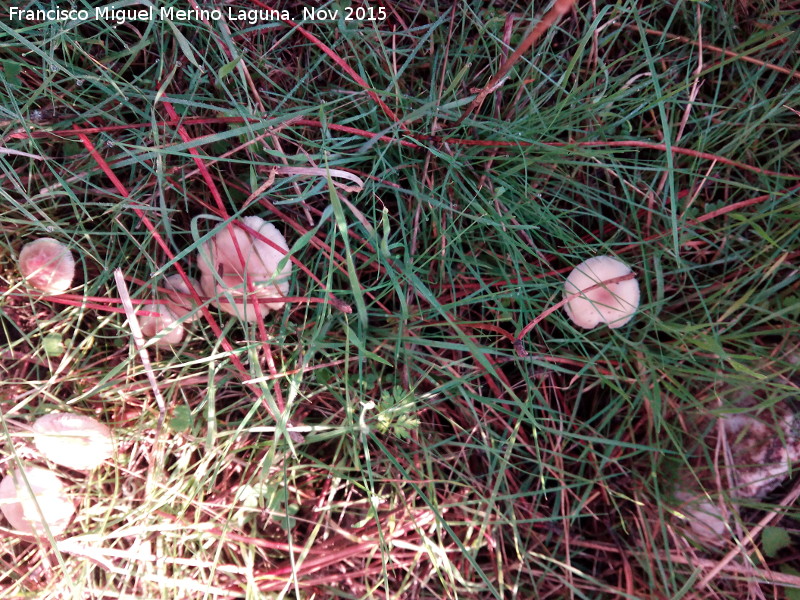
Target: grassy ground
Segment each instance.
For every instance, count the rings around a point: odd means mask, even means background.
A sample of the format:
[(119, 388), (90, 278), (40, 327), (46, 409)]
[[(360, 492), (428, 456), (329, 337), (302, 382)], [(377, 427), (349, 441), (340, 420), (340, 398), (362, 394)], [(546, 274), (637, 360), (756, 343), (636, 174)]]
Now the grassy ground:
[[(705, 548), (686, 537), (672, 502), (672, 489), (699, 456), (714, 473), (725, 464), (706, 419), (756, 387), (765, 406), (798, 394), (791, 381), (800, 313), (800, 54), (800, 6), (796, 0), (580, 3), (511, 66), (507, 79), (459, 124), (469, 103), (527, 37), (546, 7), (510, 0), (494, 2), (388, 2), (384, 21), (301, 22), (301, 4), (281, 4), (297, 22), (153, 21), (119, 25), (93, 18), (83, 24), (0, 20), (1, 274), (3, 468), (39, 461), (21, 424), (54, 409), (94, 416), (115, 427), (117, 458), (92, 474), (62, 472), (80, 508), (64, 539), (31, 542), (5, 530), (0, 545), (0, 597), (183, 598), (797, 598), (800, 558), (789, 542), (800, 534), (798, 509), (779, 506), (792, 484), (742, 509), (717, 548)], [(256, 326), (211, 308), (174, 352), (149, 348), (152, 371), (167, 407), (166, 427), (158, 432), (158, 406), (123, 313), (112, 271), (121, 268), (134, 303), (147, 303), (177, 267), (197, 276), (196, 250), (209, 234), (246, 215), (262, 215), (286, 234), (295, 266), (288, 304)], [(525, 326), (561, 300), (563, 281), (575, 263), (601, 253), (617, 255), (635, 270), (642, 289), (642, 310), (622, 329), (577, 330), (560, 309), (539, 321), (521, 341), (528, 357), (517, 354), (513, 341)], [(42, 235), (68, 242), (78, 258), (78, 278), (68, 295), (43, 299), (21, 280), (14, 261), (23, 242)], [(700, 484), (732, 509), (722, 478)], [(748, 533), (767, 515), (772, 546)]]

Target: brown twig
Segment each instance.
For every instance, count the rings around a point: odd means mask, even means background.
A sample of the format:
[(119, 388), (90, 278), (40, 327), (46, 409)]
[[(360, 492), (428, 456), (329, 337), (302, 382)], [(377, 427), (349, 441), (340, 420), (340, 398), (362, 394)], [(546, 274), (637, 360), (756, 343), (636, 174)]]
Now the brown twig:
[(454, 123), (453, 127), (458, 127), (470, 114), (479, 109), (486, 97), (500, 86), (508, 72), (524, 53), (528, 51), (533, 45), (546, 31), (572, 8), (575, 0), (556, 0), (552, 7), (535, 26), (522, 43), (501, 66), (497, 72), (467, 107), (459, 119)]
[[(730, 58), (736, 58), (789, 76), (793, 78), (800, 79), (800, 71), (794, 70), (760, 60), (744, 54), (694, 40), (683, 36), (667, 33), (653, 29), (643, 29), (642, 31), (649, 35), (658, 35), (670, 40), (701, 47), (701, 49), (720, 54)], [(639, 30), (637, 26), (633, 25), (629, 25), (625, 28), (635, 31)], [(762, 48), (757, 47), (746, 51), (751, 52)]]

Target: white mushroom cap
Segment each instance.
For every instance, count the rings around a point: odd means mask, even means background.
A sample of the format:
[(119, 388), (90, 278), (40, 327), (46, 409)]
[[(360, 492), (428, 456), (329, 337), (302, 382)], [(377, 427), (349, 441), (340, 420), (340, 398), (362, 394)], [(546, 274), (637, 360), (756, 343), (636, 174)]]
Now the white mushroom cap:
[(676, 499), (684, 503), (678, 509), (686, 517), (691, 535), (696, 541), (709, 545), (719, 545), (731, 537), (727, 532), (728, 524), (718, 505), (712, 503), (706, 498), (698, 498), (683, 490), (678, 490), (675, 494)]
[(38, 451), (46, 458), (60, 465), (70, 468), (84, 471), (96, 468), (113, 455), (114, 447), (110, 429), (105, 425), (90, 417), (68, 413), (56, 412), (38, 418), (32, 425), (34, 434), (33, 441)]
[[(243, 224), (263, 235), (285, 251), (281, 252), (243, 230), (235, 227), (227, 227), (202, 246), (198, 260), (201, 276), (200, 284), (205, 295), (219, 299), (215, 303), (221, 310), (245, 320), (253, 321), (257, 319), (253, 303), (259, 298), (279, 298), (288, 294), (292, 264), (288, 259), (280, 272), (276, 273), (277, 266), (289, 250), (285, 239), (275, 226), (256, 216), (243, 218)], [(261, 302), (259, 308), (263, 317), (269, 310), (279, 310), (286, 302)], [(248, 289), (245, 279), (245, 274), (255, 293), (244, 301)], [(232, 296), (236, 302), (226, 301), (226, 295)], [(237, 244), (243, 261), (236, 249)], [(234, 246), (233, 236), (237, 242)]]
[(24, 470), (24, 479), (21, 470), (15, 470), (0, 482), (0, 510), (14, 528), (24, 533), (44, 535), (45, 531), (45, 523), (53, 537), (63, 533), (75, 511), (75, 506), (67, 495), (63, 483), (52, 471), (38, 467), (29, 467)]
[(729, 414), (721, 417), (733, 460), (732, 471), (734, 486), (731, 491), (732, 495), (738, 498), (763, 498), (782, 484), (785, 479), (795, 470), (800, 459), (800, 419), (787, 401), (774, 405), (757, 418), (747, 414)]
[[(189, 323), (194, 321), (200, 317), (200, 313), (194, 309), (198, 306), (194, 301), (189, 288), (179, 274), (174, 274), (165, 278), (162, 286), (171, 291), (169, 295), (170, 302), (169, 307), (172, 312), (179, 318), (183, 318), (185, 322)], [(199, 282), (189, 276), (189, 280), (193, 288), (197, 291), (201, 290)]]
[(48, 294), (61, 294), (71, 287), (75, 272), (75, 263), (73, 255), (67, 246), (56, 240), (48, 237), (44, 237), (28, 243), (21, 249), (19, 257), (19, 268), (21, 273), (30, 285)]
[(162, 347), (169, 347), (180, 342), (183, 339), (184, 329), (183, 325), (173, 311), (165, 305), (161, 304), (149, 304), (142, 306), (140, 310), (158, 314), (157, 316), (143, 315), (138, 317), (141, 330), (143, 335), (148, 338), (156, 338), (156, 345)]
[[(601, 323), (607, 323), (611, 329), (623, 326), (631, 320), (639, 304), (640, 296), (638, 281), (634, 278), (628, 280), (604, 285), (572, 299), (563, 307), (575, 325), (590, 330)], [(584, 290), (604, 281), (633, 273), (629, 266), (610, 256), (597, 256), (589, 259), (575, 267), (566, 280), (564, 293), (565, 297)]]

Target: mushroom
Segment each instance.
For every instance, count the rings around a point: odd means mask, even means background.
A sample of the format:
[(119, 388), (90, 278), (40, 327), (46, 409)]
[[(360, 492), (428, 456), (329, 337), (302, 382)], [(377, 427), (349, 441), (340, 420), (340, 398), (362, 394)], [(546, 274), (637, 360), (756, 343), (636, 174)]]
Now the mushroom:
[[(168, 307), (178, 318), (182, 318), (187, 323), (195, 321), (200, 317), (200, 313), (195, 310), (197, 306), (191, 295), (191, 291), (182, 277), (178, 274), (173, 274), (164, 279), (163, 287), (170, 291), (169, 296), (170, 301)], [(196, 290), (201, 289), (199, 284), (194, 278), (188, 277), (189, 281), (192, 287)]]
[[(680, 504), (678, 512), (688, 518), (688, 536), (703, 544), (716, 545), (729, 541), (730, 537), (727, 533), (731, 519), (737, 515), (743, 500), (762, 500), (783, 484), (790, 475), (795, 472), (800, 461), (800, 416), (796, 412), (794, 403), (786, 400), (770, 403), (766, 394), (761, 389), (721, 392), (731, 396), (730, 412), (720, 417), (711, 427), (704, 417), (699, 417), (696, 432), (707, 431), (694, 439), (697, 443), (710, 449), (719, 444), (718, 435), (724, 435), (730, 462), (726, 466), (724, 475), (720, 478), (720, 468), (707, 462), (707, 453), (688, 448), (688, 455), (696, 455), (692, 460), (690, 469), (681, 471), (675, 485), (675, 498)], [(729, 500), (723, 513), (717, 494), (704, 491), (718, 489), (721, 484)], [(761, 403), (770, 404), (769, 408), (758, 410)], [(743, 409), (753, 411), (748, 414)]]
[(75, 511), (75, 506), (67, 496), (63, 483), (52, 471), (39, 467), (28, 467), (22, 471), (18, 469), (5, 477), (0, 484), (0, 510), (14, 528), (24, 533), (43, 535), (48, 528), (51, 535), (56, 536), (64, 532)]
[(24, 245), (20, 252), (19, 259), (19, 268), (21, 273), (30, 285), (48, 294), (61, 294), (71, 287), (75, 272), (75, 259), (67, 246), (53, 238), (43, 237)]
[(80, 471), (87, 471), (96, 468), (113, 455), (114, 449), (110, 428), (91, 417), (59, 412), (55, 412), (38, 418), (32, 425), (34, 445), (43, 456), (57, 464)]
[[(775, 404), (760, 414), (758, 418), (747, 414), (729, 414), (722, 418), (724, 428), (733, 461), (733, 481), (735, 486), (730, 493), (737, 498), (763, 498), (781, 485), (800, 461), (800, 415), (796, 414), (790, 402), (783, 401)], [(741, 406), (755, 401), (752, 398), (738, 401)]]
[(567, 314), (576, 326), (589, 329), (606, 322), (611, 329), (623, 326), (631, 320), (639, 304), (640, 294), (638, 283), (635, 278), (613, 283), (601, 284), (605, 281), (631, 274), (632, 270), (624, 263), (610, 256), (597, 256), (589, 259), (575, 267), (566, 280), (564, 292), (565, 298), (599, 284), (601, 285), (569, 300), (564, 307)]
[[(256, 216), (252, 216), (242, 219), (245, 225), (271, 241), (284, 251), (279, 250), (241, 229), (233, 227), (227, 227), (202, 246), (199, 252), (198, 265), (201, 272), (200, 285), (205, 295), (219, 299), (214, 302), (221, 310), (247, 321), (256, 321), (257, 317), (253, 304), (262, 298), (274, 299), (270, 302), (259, 302), (262, 316), (269, 310), (278, 310), (286, 303), (279, 298), (287, 295), (292, 267), (291, 261), (286, 260), (280, 272), (276, 273), (278, 265), (288, 252), (288, 246), (284, 237), (275, 226)], [(248, 293), (248, 282), (254, 293)]]
[(706, 496), (695, 497), (685, 490), (676, 490), (675, 497), (681, 504), (678, 511), (686, 518), (691, 537), (697, 541), (709, 545), (720, 545), (726, 541), (726, 532), (728, 528), (728, 521), (723, 515), (719, 506), (710, 502)]
[(184, 332), (184, 327), (170, 307), (163, 304), (148, 304), (141, 307), (141, 310), (157, 314), (151, 315), (144, 315), (139, 317), (139, 324), (143, 335), (148, 338), (156, 338), (155, 344), (160, 347), (169, 347), (180, 342), (182, 340)]

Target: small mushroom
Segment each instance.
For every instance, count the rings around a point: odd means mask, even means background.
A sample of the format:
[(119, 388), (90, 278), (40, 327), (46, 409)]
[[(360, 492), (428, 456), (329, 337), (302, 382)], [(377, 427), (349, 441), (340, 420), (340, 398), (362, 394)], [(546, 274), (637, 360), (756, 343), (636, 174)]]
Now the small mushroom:
[[(182, 277), (178, 274), (173, 274), (164, 279), (163, 287), (170, 291), (169, 296), (169, 308), (178, 318), (182, 318), (187, 323), (195, 321), (200, 317), (200, 313), (195, 310), (197, 306), (193, 299), (191, 292)], [(200, 284), (189, 276), (189, 281), (195, 290), (200, 290)]]
[(55, 412), (38, 418), (32, 425), (34, 445), (43, 456), (57, 464), (80, 471), (87, 471), (96, 468), (113, 455), (114, 449), (110, 428), (91, 417), (67, 413)]
[(139, 317), (139, 324), (143, 335), (148, 338), (156, 338), (155, 344), (160, 347), (169, 347), (180, 342), (183, 338), (184, 330), (183, 324), (179, 320), (175, 313), (167, 306), (163, 304), (148, 304), (143, 306), (139, 309), (144, 312), (157, 313), (154, 315), (143, 315)]
[(686, 524), (689, 528), (691, 537), (697, 541), (710, 546), (722, 545), (729, 537), (726, 533), (728, 526), (727, 520), (723, 516), (719, 506), (711, 503), (705, 496), (696, 497), (684, 490), (676, 490), (675, 499), (682, 503), (679, 508), (679, 512), (686, 518)]
[(24, 245), (20, 252), (19, 259), (19, 268), (22, 275), (30, 285), (48, 294), (61, 294), (71, 287), (75, 272), (75, 259), (67, 246), (53, 238), (43, 237)]
[[(200, 284), (205, 295), (219, 300), (214, 301), (221, 310), (248, 321), (256, 321), (257, 317), (253, 304), (262, 298), (270, 298), (274, 301), (260, 303), (260, 310), (263, 317), (269, 310), (278, 310), (286, 303), (279, 299), (288, 293), (292, 264), (287, 259), (279, 273), (275, 273), (278, 265), (288, 252), (288, 246), (284, 237), (275, 226), (256, 216), (252, 216), (242, 219), (245, 225), (270, 240), (283, 251), (277, 249), (241, 229), (234, 227), (226, 227), (201, 247), (198, 260), (201, 276)], [(252, 286), (254, 293), (248, 294), (247, 282)]]
[[(633, 278), (627, 280), (602, 285), (573, 298), (565, 304), (564, 309), (575, 325), (587, 329), (593, 328), (606, 322), (611, 329), (623, 326), (631, 320), (639, 304), (640, 292), (637, 280)], [(610, 256), (599, 256), (588, 259), (573, 269), (565, 283), (564, 296), (567, 297), (608, 280), (631, 274), (632, 270), (624, 263)]]
[(39, 467), (29, 467), (22, 471), (18, 469), (6, 476), (0, 483), (0, 510), (12, 526), (23, 533), (43, 535), (48, 528), (52, 536), (56, 536), (64, 532), (75, 511), (75, 506), (67, 495), (63, 483), (52, 471)]

